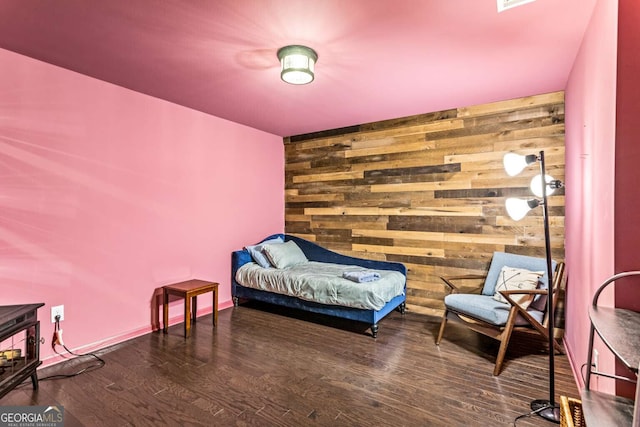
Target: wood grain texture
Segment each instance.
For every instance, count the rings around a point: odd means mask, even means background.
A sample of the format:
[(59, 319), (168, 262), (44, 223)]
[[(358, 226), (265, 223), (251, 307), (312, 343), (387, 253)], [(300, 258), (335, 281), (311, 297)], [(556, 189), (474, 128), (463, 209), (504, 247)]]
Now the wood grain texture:
[[(408, 307), (428, 313), (442, 309), (443, 286), (437, 276), (456, 274), (480, 274), (487, 271), (493, 251), (501, 251), (544, 257), (544, 239), (541, 208), (516, 223), (507, 216), (504, 206), (507, 197), (530, 198), (529, 182), (540, 171), (536, 163), (516, 177), (507, 177), (502, 162), (504, 153), (535, 154), (544, 149), (548, 173), (557, 179), (564, 180), (564, 92), (545, 94), (354, 126), (347, 128), (285, 138), (285, 231), (314, 241), (330, 249), (353, 256), (404, 262), (409, 269), (408, 286)], [(564, 190), (548, 198), (553, 255), (556, 260), (564, 260)]]
[[(220, 311), (218, 327), (212, 327), (210, 315), (204, 316), (194, 325), (191, 338), (184, 340), (182, 324), (171, 326), (168, 334), (151, 333), (99, 351), (106, 364), (103, 368), (68, 379), (40, 382), (40, 389), (34, 393), (29, 382), (8, 394), (0, 402), (3, 406), (26, 405), (63, 405), (66, 427), (85, 426), (374, 426), (510, 426), (516, 416), (528, 413), (530, 400), (548, 397), (548, 360), (545, 342), (533, 336), (517, 334), (512, 338), (504, 368), (499, 378), (492, 375), (497, 348), (495, 341), (451, 322), (440, 346), (434, 344), (440, 318), (409, 312), (405, 315), (394, 312), (380, 322), (380, 332), (376, 340), (365, 334), (367, 325), (263, 305), (249, 304)], [(559, 355), (555, 360), (555, 381), (557, 396), (579, 397), (567, 356)], [(40, 379), (49, 375), (75, 373), (90, 363), (84, 358), (71, 360), (39, 371)], [(518, 421), (518, 427), (547, 426), (548, 422), (537, 416)], [(67, 344), (73, 348), (73, 331), (65, 331)]]

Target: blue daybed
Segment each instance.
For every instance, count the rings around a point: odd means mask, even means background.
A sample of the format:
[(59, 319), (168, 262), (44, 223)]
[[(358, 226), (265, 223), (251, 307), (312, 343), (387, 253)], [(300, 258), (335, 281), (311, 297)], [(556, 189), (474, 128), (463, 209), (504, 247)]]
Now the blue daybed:
[(246, 249), (234, 251), (232, 255), (231, 288), (234, 305), (238, 306), (239, 300), (255, 300), (272, 304), (351, 320), (369, 324), (373, 338), (377, 337), (378, 327), (378, 322), (396, 308), (404, 315), (406, 298), (406, 268), (402, 263), (370, 260), (346, 256), (329, 250), (309, 241), (294, 236), (283, 234), (275, 234), (264, 239), (260, 243), (280, 238), (286, 242), (293, 241), (302, 251), (309, 261), (362, 267), (368, 270), (385, 270), (399, 272), (404, 276), (404, 288), (400, 294), (394, 296), (379, 309), (366, 309), (324, 304), (283, 294), (242, 286), (236, 279), (238, 270), (246, 264), (254, 262), (250, 252)]

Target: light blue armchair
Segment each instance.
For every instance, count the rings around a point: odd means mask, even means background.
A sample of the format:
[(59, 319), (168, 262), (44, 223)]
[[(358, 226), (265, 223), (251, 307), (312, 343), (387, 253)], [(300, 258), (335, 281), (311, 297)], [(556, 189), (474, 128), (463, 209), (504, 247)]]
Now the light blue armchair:
[[(524, 329), (536, 331), (548, 340), (546, 308), (547, 294), (546, 259), (500, 252), (495, 252), (487, 276), (471, 275), (441, 278), (451, 292), (444, 298), (445, 310), (436, 342), (438, 346), (443, 336), (446, 324), (448, 319), (460, 321), (473, 330), (498, 340), (501, 342), (497, 357), (493, 374), (499, 375), (513, 330)], [(498, 291), (505, 300), (499, 301), (494, 297), (497, 283), (503, 267), (509, 267), (544, 272), (537, 289), (516, 289)], [(470, 294), (460, 293), (454, 282), (473, 279), (477, 280), (485, 278), (481, 294)], [(551, 264), (555, 271), (552, 282), (554, 309), (558, 299), (558, 292), (564, 279), (564, 262)], [(554, 346), (557, 351), (562, 352), (562, 348), (554, 339)]]

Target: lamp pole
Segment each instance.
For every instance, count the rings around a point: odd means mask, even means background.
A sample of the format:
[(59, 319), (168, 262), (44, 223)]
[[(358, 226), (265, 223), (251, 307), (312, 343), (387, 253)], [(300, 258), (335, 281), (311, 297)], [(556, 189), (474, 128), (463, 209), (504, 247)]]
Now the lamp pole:
[(553, 275), (548, 214), (547, 191), (544, 151), (540, 151), (539, 156), (540, 170), (542, 179), (543, 219), (544, 225), (547, 277), (547, 308), (549, 352), (549, 400), (534, 399), (530, 405), (532, 410), (543, 418), (556, 423), (560, 423), (560, 413), (559, 406), (555, 404), (554, 350), (554, 328), (555, 324), (554, 315)]

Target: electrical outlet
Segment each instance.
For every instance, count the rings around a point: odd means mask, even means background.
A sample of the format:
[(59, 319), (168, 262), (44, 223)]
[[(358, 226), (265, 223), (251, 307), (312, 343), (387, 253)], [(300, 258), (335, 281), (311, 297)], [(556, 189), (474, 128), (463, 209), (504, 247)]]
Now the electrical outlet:
[(60, 316), (60, 321), (64, 320), (64, 305), (58, 305), (60, 306), (55, 306), (51, 307), (51, 323), (55, 323), (56, 321), (56, 316)]
[[(599, 372), (599, 353), (597, 349), (593, 349), (592, 364), (592, 372)], [(593, 376), (592, 377), (592, 386), (594, 389), (598, 389), (599, 383), (599, 375), (595, 375)]]

